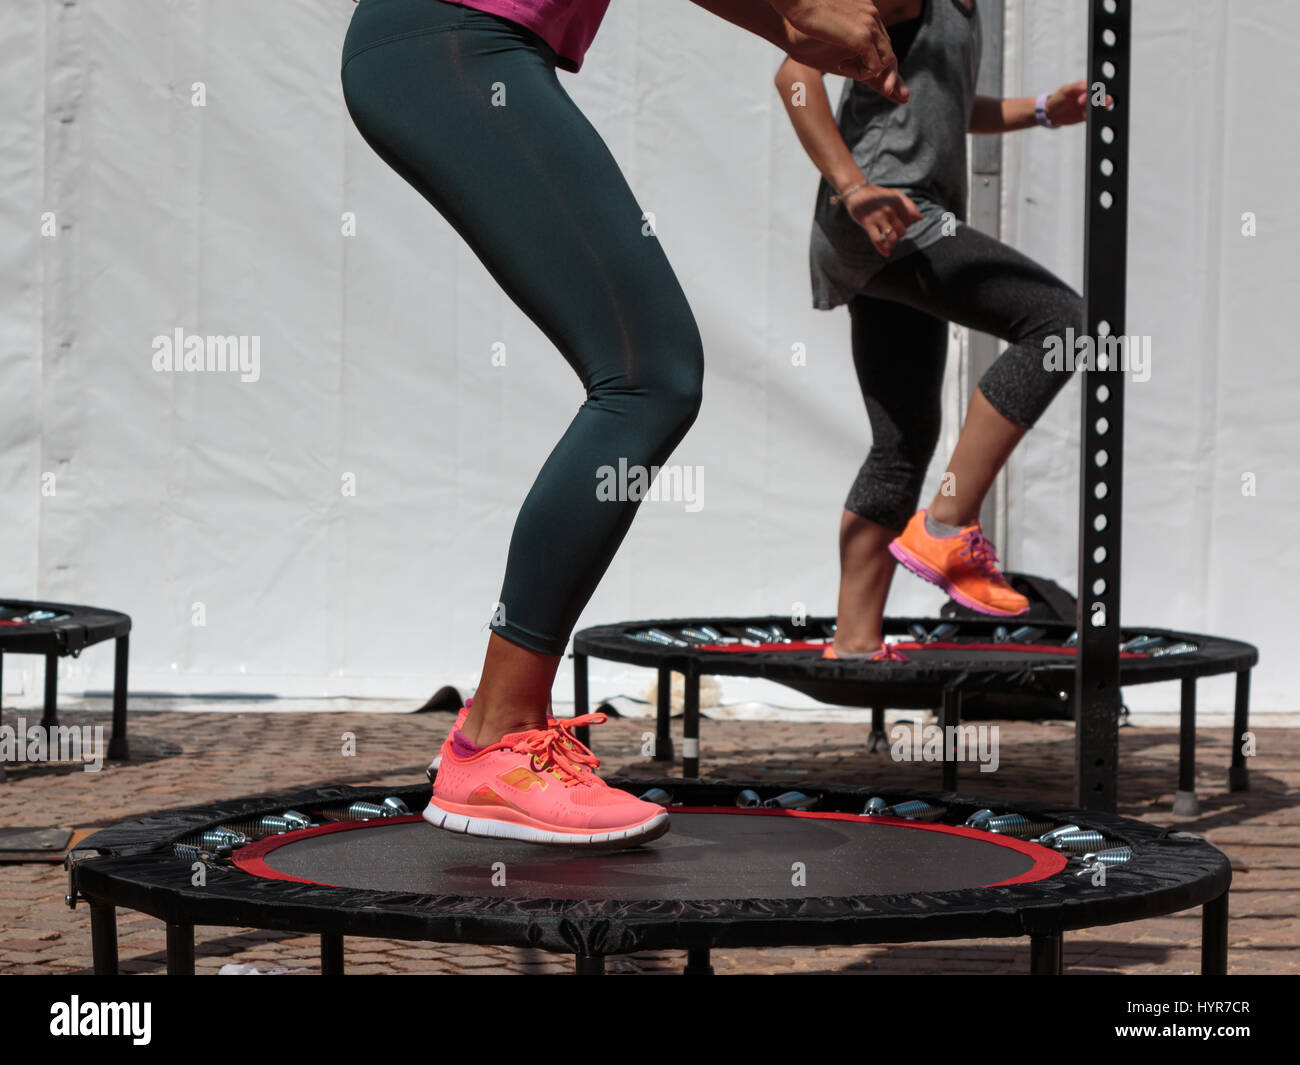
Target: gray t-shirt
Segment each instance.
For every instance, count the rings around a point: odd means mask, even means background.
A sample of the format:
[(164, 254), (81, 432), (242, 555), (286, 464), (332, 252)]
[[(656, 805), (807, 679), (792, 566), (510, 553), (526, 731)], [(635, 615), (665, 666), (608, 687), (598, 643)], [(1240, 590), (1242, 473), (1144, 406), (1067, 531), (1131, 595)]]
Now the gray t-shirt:
[(960, 0), (925, 0), (918, 27), (901, 63), (901, 72), (912, 94), (907, 105), (894, 104), (859, 82), (847, 80), (840, 102), (836, 125), (866, 178), (873, 184), (903, 191), (915, 202), (924, 219), (912, 225), (886, 261), (842, 205), (829, 202), (835, 191), (824, 178), (818, 189), (809, 255), (814, 307), (827, 310), (850, 301), (886, 263), (942, 239), (945, 213), (964, 222), (967, 194), (966, 137), (975, 96), (981, 49), (979, 14)]

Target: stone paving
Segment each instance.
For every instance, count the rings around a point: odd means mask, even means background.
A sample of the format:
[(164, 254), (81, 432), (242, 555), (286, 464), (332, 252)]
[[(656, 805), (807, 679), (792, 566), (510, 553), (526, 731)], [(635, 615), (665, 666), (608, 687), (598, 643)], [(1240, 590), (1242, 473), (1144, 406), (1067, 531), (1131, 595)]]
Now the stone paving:
[[(89, 774), (74, 764), (11, 764), (0, 788), (0, 825), (94, 827), (164, 809), (253, 794), (333, 783), (406, 785), (421, 780), (424, 765), (451, 723), (451, 714), (136, 712), (130, 717), (132, 759)], [(1199, 730), (1197, 786), (1202, 813), (1178, 826), (1205, 835), (1238, 865), (1231, 894), (1230, 972), (1300, 974), (1300, 768), (1300, 734), (1289, 728), (1259, 728), (1249, 793), (1227, 792), (1228, 729)], [(702, 728), (704, 775), (719, 778), (820, 781), (939, 790), (938, 766), (893, 763), (886, 754), (868, 754), (863, 725), (808, 722), (704, 721)], [(66, 908), (66, 872), (55, 862), (0, 864), (0, 973), (85, 973), (91, 967), (88, 910)], [(712, 957), (717, 973), (1024, 973), (1028, 964), (1027, 939), (850, 947), (719, 950)], [(1077, 974), (1195, 973), (1199, 966), (1199, 911), (1067, 934), (1064, 965)], [(968, 772), (960, 790), (983, 796), (1070, 802), (1074, 729), (1067, 723), (1002, 723), (1000, 771), (984, 775)], [(346, 962), (350, 973), (562, 973), (571, 971), (571, 959), (539, 951), (348, 938)], [(1178, 742), (1177, 729), (1125, 727), (1121, 732), (1121, 814), (1170, 826)], [(313, 972), (319, 963), (317, 938), (289, 933), (201, 927), (197, 931), (197, 971), (214, 974), (224, 966), (262, 971)], [(646, 777), (665, 775), (663, 768), (640, 754), (646, 720), (614, 719), (596, 730), (594, 743), (607, 771)], [(125, 973), (153, 974), (165, 971), (163, 926), (151, 917), (119, 910), (120, 962)], [(685, 957), (672, 952), (610, 958), (609, 972), (678, 973)], [(65, 725), (108, 724), (106, 714), (76, 710), (61, 715)], [(4, 724), (15, 725), (15, 713), (6, 710)], [(19, 712), (35, 725), (40, 713)]]

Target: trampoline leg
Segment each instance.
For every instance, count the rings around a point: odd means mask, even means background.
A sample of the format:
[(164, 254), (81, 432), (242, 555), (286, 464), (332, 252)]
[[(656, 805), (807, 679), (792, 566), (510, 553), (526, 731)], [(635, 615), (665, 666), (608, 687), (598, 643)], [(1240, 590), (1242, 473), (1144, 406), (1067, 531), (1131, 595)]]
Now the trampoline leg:
[(112, 711), (112, 727), (108, 751), (108, 758), (114, 760), (129, 760), (129, 744), (127, 736), (127, 699), (129, 644), (129, 635), (124, 635), (115, 639), (115, 664)]
[(1030, 945), (1030, 975), (1062, 975), (1063, 942), (1061, 932), (1053, 933), (1032, 935)]
[[(588, 655), (575, 653), (573, 657), (574, 663), (574, 716), (582, 716), (589, 712)], [(573, 731), (580, 742), (589, 746), (589, 727), (581, 726)]]
[(1199, 809), (1195, 791), (1195, 749), (1196, 683), (1195, 678), (1185, 678), (1181, 682), (1180, 728), (1178, 784), (1173, 806), (1173, 815), (1180, 817), (1194, 817), (1198, 815)]
[(1229, 773), (1229, 791), (1249, 791), (1249, 781), (1246, 757), (1244, 752), (1245, 736), (1248, 730), (1248, 716), (1250, 677), (1250, 670), (1242, 670), (1237, 673), (1232, 741), (1233, 745)]
[(194, 937), (194, 926), (190, 924), (175, 924), (169, 922), (166, 927), (166, 955), (167, 971), (169, 975), (194, 975), (195, 960)]
[(942, 770), (942, 789), (947, 792), (954, 792), (957, 787), (957, 763), (955, 757), (955, 729), (960, 722), (962, 695), (959, 690), (952, 688), (944, 688), (940, 713), (940, 727), (944, 737), (944, 760)]
[(93, 968), (95, 975), (119, 975), (119, 963), (115, 906), (88, 899), (90, 912)]
[(605, 975), (605, 957), (600, 955), (576, 954), (575, 959), (575, 975)]
[(1220, 897), (1209, 902), (1202, 909), (1202, 954), (1201, 971), (1202, 975), (1227, 975), (1228, 935), (1228, 894), (1226, 890)]
[(687, 950), (687, 963), (683, 971), (683, 975), (714, 975), (714, 969), (711, 964), (711, 951), (707, 948)]
[(321, 975), (344, 975), (344, 936), (339, 933), (320, 933)]
[(700, 724), (699, 701), (699, 675), (689, 671), (684, 674), (683, 778), (699, 778), (699, 734)]
[(656, 734), (654, 753), (654, 761), (672, 762), (674, 758), (673, 742), (671, 732), (671, 685), (672, 671), (667, 667), (660, 667), (658, 671)]
[(869, 752), (874, 753), (887, 744), (887, 738), (884, 725), (884, 706), (873, 706), (871, 710), (872, 718), (869, 740)]
[(57, 701), (58, 683), (57, 673), (58, 655), (45, 655), (44, 704), (41, 726), (46, 729), (56, 727), (58, 723)]

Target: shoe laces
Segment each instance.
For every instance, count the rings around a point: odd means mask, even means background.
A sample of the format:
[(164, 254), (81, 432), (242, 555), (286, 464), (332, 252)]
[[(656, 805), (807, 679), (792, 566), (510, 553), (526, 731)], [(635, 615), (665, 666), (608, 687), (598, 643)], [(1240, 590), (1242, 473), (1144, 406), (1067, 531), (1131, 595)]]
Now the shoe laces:
[(890, 644), (885, 644), (870, 656), (872, 661), (884, 661), (905, 662), (910, 661), (905, 655)]
[(581, 727), (604, 723), (607, 719), (607, 715), (601, 712), (596, 712), (565, 719), (556, 718), (554, 727), (561, 735), (566, 746), (569, 758), (580, 765), (593, 770), (599, 766), (600, 760), (588, 747), (577, 738), (574, 730)]
[(962, 534), (965, 544), (960, 553), (964, 558), (968, 559), (983, 576), (999, 580), (1003, 579), (997, 567), (998, 558), (991, 543), (983, 534), (979, 527), (975, 526), (967, 530)]
[[(566, 788), (589, 782), (591, 774), (583, 757), (563, 746), (564, 735), (559, 729), (537, 729), (522, 734), (509, 745), (513, 751), (530, 756), (535, 771), (552, 773), (563, 781)], [(588, 752), (588, 757), (594, 759)]]

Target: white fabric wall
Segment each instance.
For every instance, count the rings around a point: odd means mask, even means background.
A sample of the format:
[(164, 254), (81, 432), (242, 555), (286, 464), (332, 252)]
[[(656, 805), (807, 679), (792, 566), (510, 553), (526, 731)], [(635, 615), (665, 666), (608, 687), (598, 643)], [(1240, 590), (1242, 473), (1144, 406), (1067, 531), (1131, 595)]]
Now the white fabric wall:
[[(422, 697), (439, 684), (473, 685), (517, 503), (582, 396), (576, 378), (430, 207), (372, 154), (349, 123), (338, 87), (339, 48), (353, 6), (345, 0), (53, 0), (10, 6), (0, 119), (0, 261), (5, 299), (0, 311), (0, 476), (7, 520), (0, 524), (1, 594), (103, 604), (132, 614), (134, 690)], [(703, 510), (648, 504), (582, 623), (699, 612), (834, 611), (839, 505), (869, 441), (847, 349), (847, 315), (810, 310), (805, 247), (815, 181), (770, 86), (779, 55), (682, 0), (617, 0), (582, 74), (565, 82), (608, 141), (658, 231), (700, 319), (708, 357), (704, 412), (674, 461), (705, 467)], [(1227, 632), (1262, 644), (1256, 707), (1294, 710), (1287, 686), (1296, 668), (1283, 651), (1296, 473), (1287, 465), (1297, 370), (1280, 343), (1296, 209), (1284, 196), (1298, 149), (1275, 122), (1295, 90), (1271, 79), (1300, 37), (1290, 5), (1274, 0), (1229, 24), (1216, 5), (1148, 1), (1138, 16), (1130, 329), (1156, 337), (1156, 374), (1130, 393), (1125, 619)], [(1073, 581), (1076, 389), (1071, 390), (1016, 462), (1010, 563)], [(1024, 135), (1011, 163), (1006, 220), (1016, 243), (1079, 283), (1082, 133)], [(1015, 92), (1051, 87), (1083, 68), (1083, 4), (1042, 0), (1011, 12), (1009, 79)], [(261, 337), (261, 378), (154, 372), (152, 339), (175, 331)], [(103, 650), (66, 664), (68, 688), (106, 688), (112, 657)], [(943, 596), (904, 578), (890, 602), (892, 612), (931, 611)], [(617, 667), (600, 667), (597, 691), (630, 690)], [(1260, 237), (1236, 236), (1241, 210), (1259, 212)], [(1259, 495), (1244, 500), (1236, 486), (1243, 470), (1258, 473)], [(58, 237), (40, 236), (44, 211), (57, 212)], [(32, 683), (11, 661), (5, 688)], [(191, 106), (193, 83), (206, 84), (207, 107)], [(356, 213), (356, 236), (340, 234), (343, 213)], [(800, 343), (808, 366), (790, 365)]]

